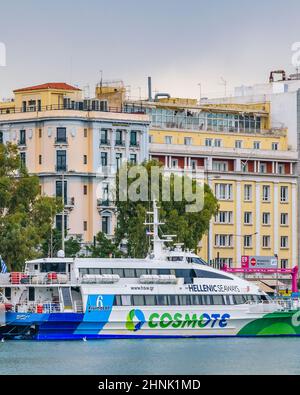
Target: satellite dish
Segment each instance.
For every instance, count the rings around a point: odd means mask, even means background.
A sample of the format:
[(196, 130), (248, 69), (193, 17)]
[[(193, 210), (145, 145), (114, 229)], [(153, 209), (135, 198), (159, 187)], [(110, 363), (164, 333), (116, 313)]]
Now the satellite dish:
[(63, 250), (59, 250), (57, 253), (57, 257), (60, 258), (65, 258), (65, 252)]

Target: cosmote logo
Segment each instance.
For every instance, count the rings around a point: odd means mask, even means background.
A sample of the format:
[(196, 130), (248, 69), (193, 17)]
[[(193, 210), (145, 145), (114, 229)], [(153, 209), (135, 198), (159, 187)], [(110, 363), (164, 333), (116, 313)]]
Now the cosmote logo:
[(126, 328), (127, 330), (135, 332), (141, 329), (145, 322), (145, 318), (144, 314), (141, 310), (135, 309), (134, 309), (130, 311), (127, 317)]

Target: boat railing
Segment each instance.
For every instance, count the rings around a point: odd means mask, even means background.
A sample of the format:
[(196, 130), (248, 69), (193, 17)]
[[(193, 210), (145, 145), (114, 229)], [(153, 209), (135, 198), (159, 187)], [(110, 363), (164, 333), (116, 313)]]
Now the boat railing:
[(74, 304), (74, 311), (77, 313), (83, 313), (83, 303), (78, 301), (75, 301)]
[(68, 274), (64, 273), (51, 272), (45, 273), (30, 273), (14, 272), (10, 272), (12, 273), (0, 274), (0, 286), (11, 285), (47, 285), (62, 284), (66, 284), (70, 283), (70, 279)]
[(276, 298), (276, 299), (261, 301), (248, 301), (247, 303), (249, 306), (249, 312), (272, 312), (277, 310), (278, 311), (286, 311), (299, 310), (300, 308), (300, 299), (294, 299), (290, 298), (286, 299), (280, 299)]
[(45, 302), (37, 303), (31, 302), (33, 303), (22, 303), (16, 304), (6, 303), (5, 306), (7, 312), (23, 313), (27, 313), (46, 314), (63, 312), (64, 311), (64, 307), (62, 303)]

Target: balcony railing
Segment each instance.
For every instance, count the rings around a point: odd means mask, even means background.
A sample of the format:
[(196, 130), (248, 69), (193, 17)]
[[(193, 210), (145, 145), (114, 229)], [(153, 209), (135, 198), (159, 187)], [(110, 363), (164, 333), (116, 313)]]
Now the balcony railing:
[(106, 199), (97, 199), (97, 206), (100, 207), (112, 207), (114, 206), (114, 202), (112, 200)]
[(101, 139), (100, 142), (100, 146), (110, 146), (110, 140), (108, 139)]
[(123, 140), (116, 140), (115, 142), (115, 146), (123, 146), (121, 147), (125, 146), (125, 141)]
[(20, 107), (18, 108), (12, 108), (8, 104), (8, 108), (0, 108), (0, 115), (4, 115), (11, 114), (39, 112), (50, 111), (61, 111), (59, 110), (68, 111), (93, 112), (106, 112), (121, 113), (138, 114), (142, 114), (142, 115), (146, 114), (146, 109), (141, 106), (136, 106), (132, 108), (124, 106), (122, 107), (108, 107), (105, 109), (101, 108), (93, 108), (89, 106), (85, 108), (83, 105), (76, 105), (83, 102), (77, 102), (70, 106), (68, 105), (50, 105), (37, 107), (27, 108)]
[(18, 146), (26, 146), (27, 144), (26, 145), (26, 140), (18, 140)]
[(56, 136), (55, 140), (55, 144), (61, 145), (62, 144), (67, 145), (68, 143), (68, 139), (67, 137), (63, 138), (57, 138)]
[(130, 141), (130, 147), (134, 147), (135, 148), (136, 147), (137, 149), (140, 145), (141, 144), (137, 141)]
[(67, 172), (68, 170), (68, 169), (67, 165), (56, 165), (55, 168), (56, 171), (59, 172)]

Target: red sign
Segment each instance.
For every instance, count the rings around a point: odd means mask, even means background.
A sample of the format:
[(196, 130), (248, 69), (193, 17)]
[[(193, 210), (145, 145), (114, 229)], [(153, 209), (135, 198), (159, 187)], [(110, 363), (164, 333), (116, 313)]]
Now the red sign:
[(254, 258), (253, 257), (250, 261), (251, 266), (255, 266), (256, 264), (256, 259)]

